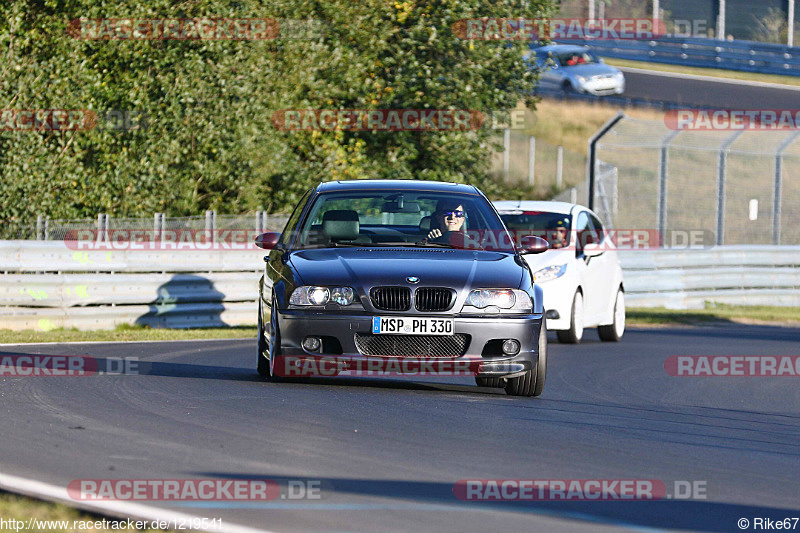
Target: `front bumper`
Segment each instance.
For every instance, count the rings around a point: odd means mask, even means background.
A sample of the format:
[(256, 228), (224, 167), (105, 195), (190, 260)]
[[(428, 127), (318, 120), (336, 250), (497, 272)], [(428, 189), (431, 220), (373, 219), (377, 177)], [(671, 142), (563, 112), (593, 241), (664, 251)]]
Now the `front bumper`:
[[(274, 362), (290, 375), (293, 370), (310, 360), (316, 369), (324, 369), (318, 375), (338, 375), (342, 373), (373, 375), (414, 374), (423, 375), (471, 375), (483, 377), (515, 377), (533, 369), (539, 360), (538, 345), (543, 314), (491, 316), (428, 314), (414, 317), (427, 316), (439, 318), (454, 318), (454, 334), (463, 334), (468, 336), (465, 354), (455, 357), (434, 357), (393, 355), (389, 356), (366, 355), (359, 351), (355, 338), (356, 334), (372, 335), (373, 314), (346, 314), (291, 309), (277, 311), (281, 343), (280, 350), (283, 360)], [(521, 346), (517, 355), (504, 355), (495, 348), (505, 339), (516, 339)], [(335, 342), (324, 342), (319, 350), (312, 352), (303, 348), (302, 343), (307, 336), (315, 336)], [(379, 316), (408, 316), (401, 313), (384, 313)]]
[(585, 93), (597, 96), (605, 96), (624, 93), (625, 89), (625, 83), (614, 80), (605, 80), (599, 81), (591, 80), (586, 82), (581, 86), (580, 90)]

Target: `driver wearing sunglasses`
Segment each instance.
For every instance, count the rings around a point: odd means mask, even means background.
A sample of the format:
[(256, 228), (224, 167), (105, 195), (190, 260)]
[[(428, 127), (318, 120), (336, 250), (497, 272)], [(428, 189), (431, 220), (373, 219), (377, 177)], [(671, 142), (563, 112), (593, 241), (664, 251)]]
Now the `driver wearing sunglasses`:
[(450, 243), (450, 237), (455, 233), (465, 233), (464, 225), (466, 218), (466, 213), (462, 204), (451, 201), (438, 201), (436, 210), (432, 216), (432, 227), (427, 236), (428, 239), (434, 242)]

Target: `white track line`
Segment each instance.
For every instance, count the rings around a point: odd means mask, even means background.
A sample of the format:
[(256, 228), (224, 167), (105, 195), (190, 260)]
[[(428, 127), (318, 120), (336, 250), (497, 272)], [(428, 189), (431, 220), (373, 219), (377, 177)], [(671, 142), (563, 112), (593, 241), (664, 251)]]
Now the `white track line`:
[[(45, 500), (62, 502), (72, 507), (76, 507), (108, 515), (151, 521), (155, 520), (168, 521), (200, 519), (204, 517), (174, 511), (167, 509), (123, 501), (76, 501), (69, 498), (66, 488), (7, 474), (0, 473), (0, 488), (10, 491)], [(200, 527), (192, 529), (219, 533), (221, 531), (233, 533), (273, 533), (267, 530), (232, 524), (224, 520), (221, 528)]]
[(781, 89), (783, 90), (800, 91), (800, 86), (788, 85), (773, 83), (743, 80), (702, 75), (674, 73), (670, 72), (659, 71), (619, 66), (621, 67), (614, 67), (625, 72), (630, 72), (650, 75), (684, 79), (691, 79), (703, 81), (760, 87)]

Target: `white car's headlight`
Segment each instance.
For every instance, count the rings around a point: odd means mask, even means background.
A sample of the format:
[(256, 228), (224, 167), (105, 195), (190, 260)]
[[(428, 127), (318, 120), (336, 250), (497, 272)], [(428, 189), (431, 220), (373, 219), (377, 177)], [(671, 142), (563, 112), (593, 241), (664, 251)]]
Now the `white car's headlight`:
[(618, 80), (623, 80), (624, 78), (624, 74), (621, 72), (617, 72), (614, 74), (614, 78)]
[(336, 287), (332, 288), (316, 286), (302, 286), (295, 289), (290, 298), (289, 303), (293, 305), (306, 306), (319, 306), (327, 304), (329, 302), (333, 302), (339, 305), (344, 306), (352, 304), (355, 298), (355, 291), (350, 287)]
[(481, 310), (497, 312), (504, 309), (508, 312), (532, 312), (532, 302), (530, 296), (524, 291), (516, 289), (477, 289), (470, 292), (465, 302), (464, 307), (470, 307)]
[(534, 279), (535, 283), (541, 283), (555, 279), (562, 276), (566, 272), (567, 268), (567, 264), (560, 265), (552, 265), (541, 269), (534, 273)]
[(579, 75), (576, 75), (576, 76), (577, 81), (581, 84), (583, 84), (588, 80), (584, 77)]

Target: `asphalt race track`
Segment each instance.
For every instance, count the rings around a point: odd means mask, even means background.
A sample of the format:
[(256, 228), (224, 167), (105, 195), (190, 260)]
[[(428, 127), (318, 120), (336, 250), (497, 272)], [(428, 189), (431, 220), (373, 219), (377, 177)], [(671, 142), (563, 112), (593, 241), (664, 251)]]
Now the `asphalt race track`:
[(623, 97), (653, 101), (669, 102), (691, 106), (730, 109), (796, 109), (800, 103), (800, 87), (782, 86), (771, 84), (756, 84), (721, 78), (705, 79), (689, 76), (636, 69), (620, 68), (625, 73), (626, 87)]
[[(3, 346), (0, 354), (93, 355), (103, 366), (109, 357), (138, 357), (140, 375), (99, 375), (88, 377), (0, 377), (0, 473), (34, 479), (62, 487), (77, 479), (272, 479), (285, 486), (289, 480), (321, 481), (320, 500), (253, 502), (151, 502), (186, 513), (272, 531), (575, 531), (669, 529), (704, 531), (739, 531), (737, 519), (800, 517), (800, 389), (797, 377), (671, 377), (663, 365), (669, 355), (800, 355), (800, 329), (739, 325), (688, 329), (630, 329), (620, 344), (601, 344), (592, 330), (580, 347), (551, 343), (547, 384), (541, 399), (508, 398), (502, 390), (476, 388), (470, 378), (366, 379), (340, 378), (307, 384), (273, 384), (260, 381), (253, 371), (255, 340), (148, 343)], [(708, 499), (645, 501), (586, 501), (468, 502), (454, 498), (453, 485), (460, 479), (662, 479), (671, 495), (676, 481), (704, 482)]]

